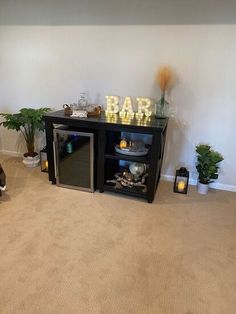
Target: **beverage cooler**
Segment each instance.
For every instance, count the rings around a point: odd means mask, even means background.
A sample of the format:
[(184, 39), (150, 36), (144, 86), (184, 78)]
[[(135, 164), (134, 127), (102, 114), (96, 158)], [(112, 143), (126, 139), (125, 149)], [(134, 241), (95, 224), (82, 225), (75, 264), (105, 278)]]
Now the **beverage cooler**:
[(94, 192), (94, 134), (92, 133), (79, 132), (77, 131), (66, 130), (62, 128), (55, 128), (54, 131), (54, 156), (55, 170), (56, 182), (58, 186), (72, 188), (87, 191)]

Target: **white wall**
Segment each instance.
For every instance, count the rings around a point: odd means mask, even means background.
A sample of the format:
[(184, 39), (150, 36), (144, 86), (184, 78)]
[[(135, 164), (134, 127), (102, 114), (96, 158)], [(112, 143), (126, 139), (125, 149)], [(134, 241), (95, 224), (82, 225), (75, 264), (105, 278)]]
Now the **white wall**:
[[(104, 102), (104, 96), (108, 94), (156, 97), (161, 96), (154, 82), (154, 75), (160, 64), (165, 63), (172, 65), (178, 76), (178, 83), (172, 91), (170, 97), (174, 116), (169, 125), (163, 174), (173, 175), (175, 167), (183, 164), (190, 168), (193, 178), (196, 178), (194, 163), (194, 146), (200, 142), (208, 142), (225, 156), (218, 182), (236, 190), (236, 146), (235, 142), (236, 130), (235, 126), (236, 108), (236, 25), (220, 25), (210, 26), (202, 25), (200, 26), (0, 26), (0, 111), (14, 112), (23, 106), (45, 106), (60, 108), (63, 103), (76, 101), (81, 91), (88, 91), (92, 101)], [(12, 151), (25, 151), (15, 133), (1, 129), (1, 145), (3, 150)]]

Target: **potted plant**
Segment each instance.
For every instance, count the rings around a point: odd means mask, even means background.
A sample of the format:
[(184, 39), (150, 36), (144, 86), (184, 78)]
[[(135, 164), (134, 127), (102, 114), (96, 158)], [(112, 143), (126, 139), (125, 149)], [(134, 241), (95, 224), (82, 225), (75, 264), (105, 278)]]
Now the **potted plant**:
[(209, 185), (214, 180), (218, 178), (218, 173), (219, 165), (218, 167), (219, 162), (223, 161), (224, 159), (222, 155), (216, 151), (212, 149), (210, 145), (205, 144), (201, 144), (196, 146), (197, 157), (197, 161), (196, 168), (198, 172), (199, 176), (198, 181), (198, 192), (201, 194), (207, 194)]
[(11, 114), (0, 113), (0, 115), (5, 119), (0, 124), (1, 125), (8, 129), (19, 131), (21, 132), (25, 140), (27, 148), (27, 152), (24, 155), (23, 163), (28, 167), (34, 167), (38, 166), (39, 162), (39, 156), (37, 152), (35, 152), (35, 135), (36, 131), (44, 131), (43, 115), (49, 111), (49, 108), (41, 108), (37, 109), (29, 108), (22, 108), (19, 113)]

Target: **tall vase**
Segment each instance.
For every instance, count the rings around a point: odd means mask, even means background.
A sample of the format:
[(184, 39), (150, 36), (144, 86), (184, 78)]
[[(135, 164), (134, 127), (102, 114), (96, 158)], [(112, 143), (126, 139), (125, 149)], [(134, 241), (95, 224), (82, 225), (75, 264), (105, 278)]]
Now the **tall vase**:
[(166, 116), (166, 106), (168, 103), (165, 99), (165, 91), (163, 91), (161, 97), (161, 98), (155, 105), (155, 118), (165, 118)]

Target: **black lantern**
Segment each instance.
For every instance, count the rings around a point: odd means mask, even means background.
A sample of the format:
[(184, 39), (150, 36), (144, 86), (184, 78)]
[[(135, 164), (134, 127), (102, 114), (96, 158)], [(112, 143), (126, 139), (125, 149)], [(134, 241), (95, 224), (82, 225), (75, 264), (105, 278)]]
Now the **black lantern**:
[(40, 152), (40, 158), (41, 172), (48, 172), (48, 167), (47, 152), (47, 147), (45, 146)]
[(182, 167), (178, 170), (176, 170), (176, 173), (174, 187), (174, 192), (183, 194), (187, 194), (188, 189), (189, 177), (189, 171), (184, 167)]

